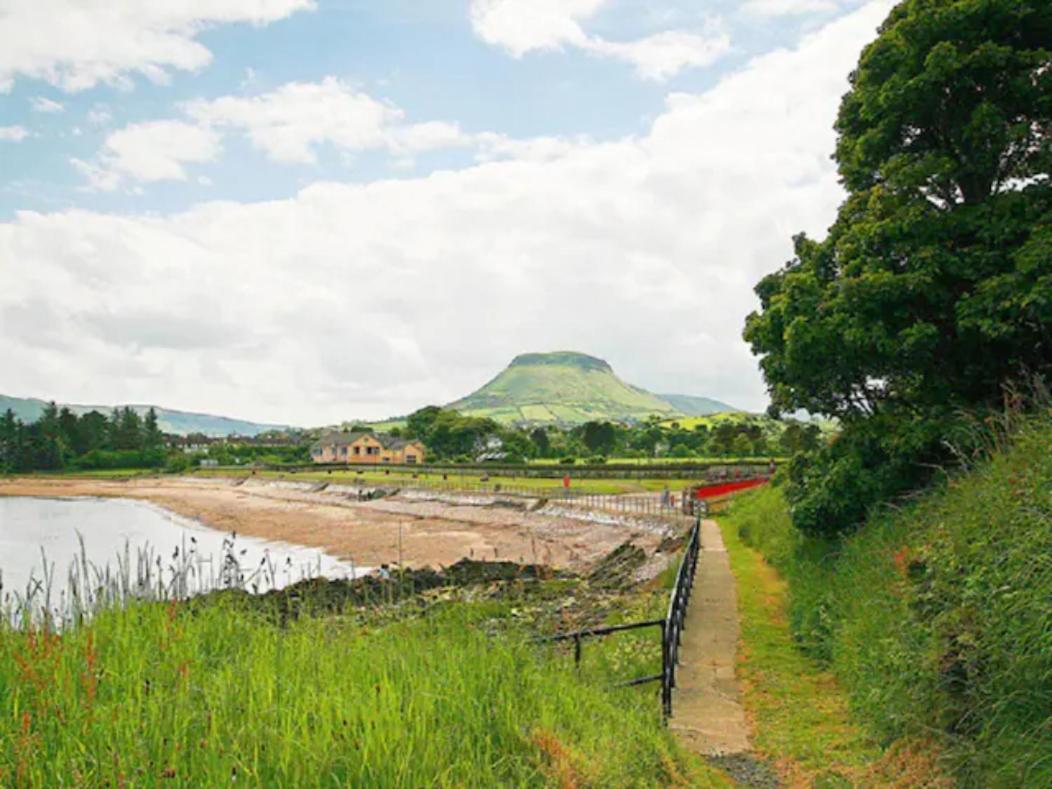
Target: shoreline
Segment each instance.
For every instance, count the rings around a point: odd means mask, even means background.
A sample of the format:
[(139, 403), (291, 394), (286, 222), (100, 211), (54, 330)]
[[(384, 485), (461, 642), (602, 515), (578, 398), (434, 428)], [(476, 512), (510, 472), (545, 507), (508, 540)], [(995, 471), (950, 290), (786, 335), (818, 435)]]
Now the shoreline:
[(652, 554), (668, 533), (667, 528), (631, 521), (612, 523), (517, 507), (505, 506), (467, 497), (456, 500), (399, 495), (362, 502), (348, 499), (345, 493), (312, 490), (309, 484), (256, 480), (205, 479), (196, 477), (109, 479), (58, 477), (13, 477), (0, 480), (0, 496), (22, 496), (42, 498), (123, 498), (149, 502), (212, 529), (321, 550), (337, 558), (373, 567), (386, 563), (412, 567), (446, 567), (462, 558), (496, 559), (548, 565), (560, 569), (583, 570), (628, 540)]

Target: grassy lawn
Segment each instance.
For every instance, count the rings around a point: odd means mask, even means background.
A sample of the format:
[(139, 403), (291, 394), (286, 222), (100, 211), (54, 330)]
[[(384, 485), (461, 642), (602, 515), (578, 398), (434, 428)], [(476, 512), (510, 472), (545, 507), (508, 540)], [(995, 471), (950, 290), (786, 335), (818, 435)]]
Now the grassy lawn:
[[(741, 464), (749, 464), (766, 465), (771, 459), (770, 455), (762, 456), (694, 456), (682, 458), (672, 457), (650, 458), (633, 458), (611, 457), (607, 459), (607, 464), (630, 465), (669, 466), (703, 464), (712, 465)], [(536, 466), (559, 465), (559, 459), (535, 459), (529, 461), (529, 465)], [(775, 459), (779, 461), (786, 461), (784, 457), (775, 454)]]
[(22, 472), (5, 476), (16, 477), (64, 477), (86, 479), (122, 479), (132, 477), (142, 477), (159, 476), (164, 472), (160, 469), (129, 468), (131, 469), (106, 469)]
[[(266, 479), (279, 478), (298, 480), (351, 484), (359, 481), (365, 484), (414, 485), (441, 487), (463, 485), (466, 489), (492, 491), (497, 484), (508, 490), (525, 488), (555, 493), (562, 490), (562, 480), (557, 478), (540, 478), (504, 475), (489, 475), (488, 481), (482, 482), (480, 473), (464, 474), (447, 473), (447, 479), (443, 481), (442, 474), (419, 472), (415, 478), (411, 472), (392, 470), (386, 475), (383, 471), (370, 469), (359, 472), (352, 470), (285, 472), (259, 470), (255, 471), (240, 468), (193, 469), (194, 476), (208, 477), (213, 476), (228, 477), (253, 476)], [(580, 479), (571, 477), (571, 491), (579, 493), (612, 494), (661, 492), (666, 486), (674, 492), (700, 482), (699, 478), (685, 476), (671, 479)]]
[(772, 762), (790, 785), (819, 786), (940, 785), (931, 778), (937, 774), (931, 752), (923, 747), (897, 747), (884, 752), (851, 717), (847, 697), (831, 672), (799, 651), (790, 630), (787, 612), (787, 584), (758, 552), (743, 543), (738, 533), (739, 523), (732, 515), (718, 519), (738, 586), (742, 644), (739, 657), (739, 670), (756, 750)]

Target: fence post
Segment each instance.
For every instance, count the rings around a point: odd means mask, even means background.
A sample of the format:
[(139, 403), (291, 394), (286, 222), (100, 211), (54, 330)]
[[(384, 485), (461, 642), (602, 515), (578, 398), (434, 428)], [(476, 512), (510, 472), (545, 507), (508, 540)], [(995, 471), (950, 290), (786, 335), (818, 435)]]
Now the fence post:
[(668, 624), (665, 620), (661, 622), (662, 662), (662, 701), (663, 717), (666, 721), (671, 715), (671, 691), (669, 651), (667, 628)]
[(575, 665), (579, 667), (581, 660), (581, 656), (582, 648), (581, 639), (580, 635), (575, 635), (574, 640), (574, 653)]

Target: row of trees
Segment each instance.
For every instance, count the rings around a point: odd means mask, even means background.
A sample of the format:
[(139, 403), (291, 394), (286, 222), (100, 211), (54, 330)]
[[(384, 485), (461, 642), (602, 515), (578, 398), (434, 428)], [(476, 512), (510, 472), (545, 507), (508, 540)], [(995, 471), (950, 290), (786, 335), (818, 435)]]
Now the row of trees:
[(166, 458), (164, 435), (159, 428), (155, 411), (151, 407), (143, 417), (131, 408), (116, 409), (108, 416), (96, 411), (90, 411), (79, 416), (66, 407), (59, 409), (53, 402), (46, 406), (38, 420), (28, 424), (17, 418), (9, 408), (0, 419), (0, 472), (15, 472), (41, 470), (59, 470), (67, 468), (118, 468), (163, 466)]
[(816, 425), (787, 420), (779, 433), (765, 429), (771, 423), (759, 417), (686, 428), (674, 422), (667, 425), (656, 419), (632, 425), (606, 421), (591, 421), (575, 427), (543, 426), (523, 428), (502, 425), (491, 419), (468, 416), (436, 406), (429, 406), (409, 415), (405, 429), (391, 432), (424, 442), (432, 459), (469, 461), (491, 457), (509, 462), (520, 462), (532, 459), (594, 459), (610, 457), (643, 458), (712, 456), (716, 457), (780, 455), (817, 448), (821, 442), (820, 430)]

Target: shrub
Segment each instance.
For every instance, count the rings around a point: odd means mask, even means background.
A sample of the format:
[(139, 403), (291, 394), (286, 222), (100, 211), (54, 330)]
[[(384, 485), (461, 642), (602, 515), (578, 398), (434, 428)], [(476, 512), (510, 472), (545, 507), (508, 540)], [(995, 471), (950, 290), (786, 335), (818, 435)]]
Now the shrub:
[(166, 455), (164, 449), (144, 450), (100, 450), (96, 449), (89, 452), (76, 459), (74, 464), (76, 468), (87, 470), (107, 470), (127, 468), (159, 468), (165, 465)]
[(165, 465), (165, 471), (171, 473), (181, 473), (187, 471), (191, 466), (191, 459), (184, 453), (173, 453), (168, 459)]
[(946, 456), (939, 439), (950, 432), (949, 420), (909, 418), (899, 414), (887, 414), (848, 425), (833, 443), (809, 452), (796, 454), (790, 462), (787, 493), (794, 525), (808, 534), (831, 535), (848, 531), (860, 524), (874, 505), (921, 486), (929, 480), (936, 461)]

